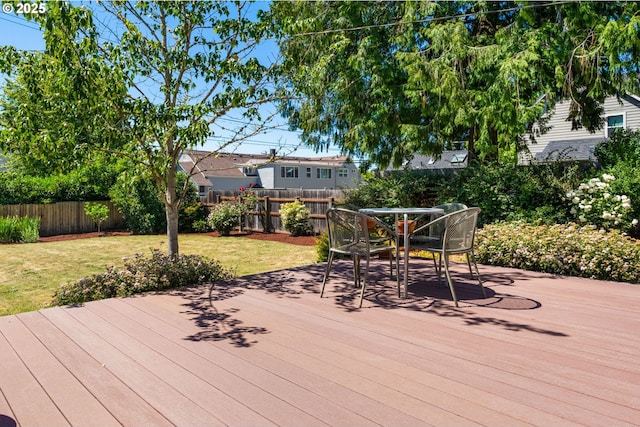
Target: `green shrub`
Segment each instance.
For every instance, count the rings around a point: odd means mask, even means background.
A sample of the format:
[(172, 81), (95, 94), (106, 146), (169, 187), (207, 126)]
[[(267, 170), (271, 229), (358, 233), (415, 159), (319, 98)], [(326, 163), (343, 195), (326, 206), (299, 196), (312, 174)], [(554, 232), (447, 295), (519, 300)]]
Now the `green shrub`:
[(484, 264), (509, 267), (556, 274), (633, 283), (640, 283), (640, 241), (631, 238), (615, 230), (606, 231), (592, 226), (581, 226), (574, 224), (552, 225), (537, 225), (519, 222), (489, 224), (478, 230), (476, 244), (476, 260)]
[(316, 261), (320, 263), (320, 262), (324, 262), (328, 261), (329, 247), (329, 240), (327, 231), (323, 231), (316, 239), (316, 251), (317, 257)]
[(230, 201), (223, 201), (214, 207), (207, 219), (207, 222), (210, 228), (217, 231), (222, 235), (228, 235), (233, 228), (239, 226), (242, 213), (242, 209), (237, 203)]
[(201, 219), (193, 222), (192, 227), (193, 227), (193, 231), (199, 233), (203, 233), (207, 231), (209, 227), (208, 226), (207, 222), (205, 219)]
[[(640, 167), (635, 166), (631, 163), (627, 162), (619, 162), (616, 165), (606, 169), (606, 172), (615, 176), (617, 178), (611, 183), (611, 192), (615, 194), (623, 194), (629, 196), (631, 203), (631, 208), (628, 213), (631, 218), (640, 220)], [(628, 231), (630, 235), (640, 238), (640, 227), (636, 227)]]
[(401, 171), (379, 176), (368, 176), (365, 183), (354, 189), (345, 190), (345, 202), (354, 206), (371, 207), (396, 207), (419, 206), (431, 206), (437, 204), (435, 198), (440, 190), (440, 186), (446, 182), (446, 176), (427, 173), (420, 171)]
[(297, 200), (293, 202), (281, 205), (280, 210), (280, 218), (283, 228), (294, 236), (300, 236), (312, 234), (313, 230), (310, 221), (310, 211), (301, 201)]
[(53, 305), (79, 304), (89, 301), (115, 297), (127, 296), (143, 292), (187, 286), (199, 285), (232, 278), (233, 274), (224, 268), (216, 261), (196, 255), (180, 255), (171, 257), (154, 250), (151, 258), (145, 258), (138, 254), (133, 260), (125, 263), (124, 267), (118, 267), (108, 266), (105, 272), (61, 286), (54, 295), (52, 301)]
[(159, 196), (158, 191), (152, 179), (145, 175), (136, 176), (123, 173), (116, 184), (111, 188), (109, 194), (112, 201), (117, 209), (122, 215), (129, 230), (136, 234), (148, 234), (159, 233), (166, 230), (166, 215), (164, 205)]
[(569, 223), (569, 208), (565, 199), (566, 193), (594, 174), (593, 170), (575, 165), (570, 166), (559, 164), (547, 165), (516, 166), (491, 164), (485, 165), (475, 165), (457, 172), (439, 191), (439, 203), (450, 201), (458, 201), (470, 206), (479, 206), (482, 210), (481, 225), (500, 221), (520, 219), (533, 222), (540, 220), (551, 223)]
[(20, 241), (24, 243), (36, 243), (39, 239), (39, 234), (40, 218), (29, 218), (25, 217), (20, 219), (19, 223), (20, 233)]
[(33, 243), (38, 241), (39, 237), (39, 232), (40, 218), (19, 217), (15, 216), (13, 217), (0, 217), (0, 243)]
[[(161, 199), (154, 181), (145, 172), (138, 175), (126, 172), (119, 177), (118, 181), (111, 189), (109, 193), (111, 199), (118, 210), (123, 216), (128, 229), (137, 234), (147, 234), (162, 233), (166, 231), (166, 213), (164, 204)], [(179, 208), (179, 232), (192, 231), (192, 224), (195, 219), (205, 219), (197, 217), (201, 212), (204, 216), (204, 210), (199, 203), (195, 185), (190, 185)], [(181, 189), (188, 178), (185, 173), (177, 173), (176, 188)]]
[(620, 129), (615, 131), (610, 139), (602, 142), (597, 145), (593, 153), (597, 157), (599, 165), (603, 168), (607, 168), (612, 167), (622, 162), (630, 164), (636, 167), (640, 166), (640, 131), (624, 129)]
[(26, 175), (16, 171), (0, 171), (0, 204), (27, 204), (52, 203), (64, 201), (85, 201), (104, 200), (108, 198), (109, 188), (114, 184), (117, 174), (115, 167), (97, 166), (87, 165), (79, 169), (66, 174), (60, 174), (43, 177)]
[(570, 221), (569, 208), (565, 199), (565, 194), (585, 180), (594, 176), (594, 170), (588, 167), (556, 163), (549, 165), (515, 166), (491, 164), (473, 165), (467, 168), (449, 171), (445, 173), (430, 171), (408, 171), (396, 172), (383, 176), (370, 176), (364, 184), (353, 190), (345, 190), (345, 202), (362, 207), (378, 206), (395, 207), (420, 206), (432, 206), (443, 203), (460, 202), (470, 206), (477, 206), (482, 209), (481, 224), (507, 220), (524, 220), (533, 222), (564, 223)]
[(181, 205), (179, 212), (179, 226), (180, 232), (202, 232), (203, 225), (206, 230), (206, 209), (200, 201), (193, 201), (190, 203)]

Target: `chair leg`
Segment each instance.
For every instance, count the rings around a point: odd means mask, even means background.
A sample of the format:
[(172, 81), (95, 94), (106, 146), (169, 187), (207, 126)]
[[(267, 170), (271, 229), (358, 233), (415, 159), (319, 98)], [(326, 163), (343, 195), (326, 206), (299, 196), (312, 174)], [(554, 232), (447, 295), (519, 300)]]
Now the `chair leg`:
[(484, 297), (485, 298), (487, 297), (486, 292), (481, 279), (478, 269), (477, 264), (473, 255), (468, 253), (467, 256), (468, 260), (470, 256), (471, 256), (474, 267), (475, 267), (476, 275)]
[(399, 257), (399, 253), (398, 246), (396, 246), (395, 251), (396, 274), (396, 278), (398, 293), (398, 298), (402, 297), (401, 296), (400, 266)]
[(444, 256), (445, 260), (444, 261), (445, 272), (446, 276), (450, 289), (452, 297), (454, 301), (456, 307), (459, 307), (457, 298), (454, 287), (452, 282), (450, 273), (448, 265), (449, 261), (448, 256)]
[(436, 253), (432, 253), (433, 257), (434, 266), (438, 275), (438, 284), (440, 285), (442, 282), (442, 258), (443, 258), (442, 254), (438, 254), (439, 260), (440, 261), (436, 262)]
[(332, 263), (333, 262), (334, 254), (332, 251), (329, 251), (329, 255), (326, 268), (325, 270), (325, 274), (323, 280), (320, 297), (322, 298), (328, 278)]
[(360, 256), (356, 254), (352, 255), (354, 266), (353, 265), (354, 282), (354, 286), (357, 288), (361, 286), (361, 279), (360, 260)]
[(361, 287), (359, 306), (360, 309), (362, 307), (363, 299), (367, 283), (368, 283), (369, 262), (370, 258), (368, 255), (366, 258), (366, 262), (364, 276), (364, 280)]

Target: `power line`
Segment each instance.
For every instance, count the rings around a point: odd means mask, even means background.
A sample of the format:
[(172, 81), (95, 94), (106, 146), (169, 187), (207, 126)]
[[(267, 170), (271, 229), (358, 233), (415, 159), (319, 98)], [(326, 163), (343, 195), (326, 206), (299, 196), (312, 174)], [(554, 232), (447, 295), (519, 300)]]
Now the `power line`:
[(41, 29), (38, 25), (38, 27), (26, 24), (28, 23), (24, 19), (20, 20), (25, 22), (20, 22), (9, 19), (10, 15), (9, 16), (5, 15), (6, 16), (0, 16), (0, 20), (6, 21), (13, 24), (22, 26), (29, 29), (37, 31), (41, 31)]
[[(479, 12), (469, 13), (439, 17), (433, 17), (410, 21), (403, 21), (375, 24), (337, 29), (328, 29), (320, 31), (295, 34), (291, 35), (291, 37), (298, 37), (330, 34), (353, 31), (359, 31), (367, 29), (390, 27), (414, 24), (420, 24), (470, 17), (479, 15)], [(565, 0), (561, 1), (556, 1), (545, 3), (529, 5), (524, 5), (503, 9), (481, 12), (484, 14), (495, 14), (507, 12), (518, 11), (524, 9), (529, 9), (560, 5), (575, 2), (571, 0)]]

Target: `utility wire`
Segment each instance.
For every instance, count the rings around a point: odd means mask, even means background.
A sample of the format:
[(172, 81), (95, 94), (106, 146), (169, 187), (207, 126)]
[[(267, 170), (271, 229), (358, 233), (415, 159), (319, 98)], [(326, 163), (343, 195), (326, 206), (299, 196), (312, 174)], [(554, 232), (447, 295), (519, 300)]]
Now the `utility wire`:
[(405, 25), (426, 23), (450, 20), (475, 16), (482, 14), (494, 14), (544, 7), (561, 5), (575, 2), (571, 0), (563, 0), (561, 1), (555, 1), (547, 3), (524, 5), (491, 11), (477, 12), (439, 17), (432, 17), (409, 21), (402, 21), (378, 24), (373, 24), (361, 26), (338, 29), (328, 29), (320, 31), (295, 34), (291, 35), (291, 37), (298, 37), (329, 34), (353, 31), (359, 31), (367, 29), (390, 27)]

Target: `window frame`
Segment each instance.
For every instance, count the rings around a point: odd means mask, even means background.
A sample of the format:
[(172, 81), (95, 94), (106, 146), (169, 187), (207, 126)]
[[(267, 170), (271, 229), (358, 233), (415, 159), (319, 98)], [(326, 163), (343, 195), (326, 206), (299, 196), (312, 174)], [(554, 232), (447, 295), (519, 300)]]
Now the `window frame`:
[[(295, 179), (299, 178), (299, 167), (297, 166), (281, 166), (281, 178), (290, 179)], [(290, 170), (291, 171), (293, 176), (290, 176), (289, 171)]]
[[(332, 169), (334, 168), (326, 167), (318, 167), (317, 169), (316, 167), (317, 175), (317, 179), (332, 179)], [(329, 176), (321, 176), (324, 174), (321, 172), (327, 172), (327, 175)]]
[[(625, 129), (627, 124), (626, 116), (626, 112), (622, 111), (624, 112), (610, 113), (612, 114), (606, 114), (604, 118), (605, 120), (605, 137), (610, 138), (611, 136), (611, 130), (614, 129)], [(619, 116), (623, 117), (622, 118), (622, 125), (620, 126), (609, 126), (609, 118), (613, 117), (617, 117)]]

